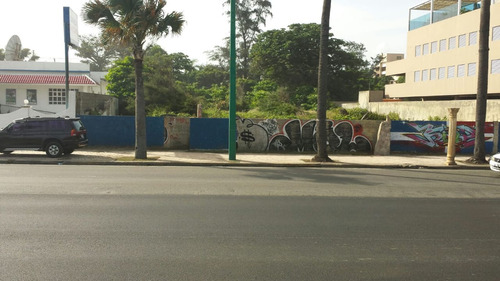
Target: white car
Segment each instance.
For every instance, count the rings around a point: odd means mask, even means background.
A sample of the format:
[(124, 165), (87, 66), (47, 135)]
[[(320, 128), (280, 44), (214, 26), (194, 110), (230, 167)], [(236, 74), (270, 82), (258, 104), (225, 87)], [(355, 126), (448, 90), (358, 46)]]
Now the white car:
[(490, 165), (490, 169), (497, 172), (500, 172), (500, 153), (498, 153), (490, 157), (489, 163)]

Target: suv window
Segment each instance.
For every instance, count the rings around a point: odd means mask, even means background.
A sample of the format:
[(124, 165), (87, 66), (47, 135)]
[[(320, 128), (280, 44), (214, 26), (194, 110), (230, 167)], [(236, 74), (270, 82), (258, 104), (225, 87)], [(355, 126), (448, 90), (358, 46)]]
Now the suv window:
[(81, 131), (79, 130), (84, 129), (83, 123), (79, 120), (74, 120), (72, 121), (73, 125), (77, 131)]
[(37, 121), (29, 121), (31, 122), (26, 122), (25, 129), (26, 132), (42, 131), (46, 129), (46, 124), (45, 122)]
[(66, 130), (71, 130), (69, 123), (63, 120), (51, 120), (47, 122), (50, 130), (59, 130), (57, 131)]
[(25, 124), (23, 123), (13, 123), (8, 129), (9, 132), (14, 133), (18, 133), (18, 134), (22, 132), (24, 129)]

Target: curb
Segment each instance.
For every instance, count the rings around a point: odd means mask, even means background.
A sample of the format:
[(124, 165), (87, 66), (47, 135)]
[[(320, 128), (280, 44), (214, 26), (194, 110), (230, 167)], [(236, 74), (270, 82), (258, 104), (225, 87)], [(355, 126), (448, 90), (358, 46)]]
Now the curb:
[(0, 164), (13, 164), (36, 165), (74, 165), (123, 166), (188, 166), (207, 167), (211, 166), (220, 167), (281, 167), (285, 168), (289, 167), (306, 168), (362, 168), (385, 169), (403, 169), (456, 170), (489, 170), (489, 165), (462, 165), (448, 166), (444, 165), (440, 166), (401, 164), (379, 164), (375, 165), (371, 164), (347, 163), (342, 162), (324, 163), (249, 163), (236, 161), (234, 162), (202, 162), (194, 163), (190, 162), (164, 161), (151, 160), (145, 161), (138, 160), (128, 161), (118, 161), (115, 159), (108, 161), (87, 161), (75, 160), (53, 159), (40, 160), (0, 159)]

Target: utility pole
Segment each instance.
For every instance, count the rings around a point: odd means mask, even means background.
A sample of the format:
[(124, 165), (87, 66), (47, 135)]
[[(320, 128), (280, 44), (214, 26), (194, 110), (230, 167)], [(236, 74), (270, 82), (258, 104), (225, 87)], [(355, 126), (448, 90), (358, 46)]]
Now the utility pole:
[(230, 46), (230, 93), (229, 116), (229, 133), (228, 140), (229, 160), (236, 160), (236, 99), (236, 0), (231, 0), (231, 23)]

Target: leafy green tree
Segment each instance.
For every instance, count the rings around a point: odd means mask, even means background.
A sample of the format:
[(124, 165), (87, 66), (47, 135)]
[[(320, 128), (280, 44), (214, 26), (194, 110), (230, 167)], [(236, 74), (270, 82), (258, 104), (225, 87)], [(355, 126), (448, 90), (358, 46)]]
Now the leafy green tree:
[(198, 87), (203, 88), (209, 88), (213, 85), (229, 85), (229, 75), (228, 71), (224, 68), (220, 66), (214, 65), (205, 65), (198, 68), (198, 70), (194, 73), (196, 84), (197, 82)]
[(4, 49), (0, 48), (0, 61), (3, 61), (5, 58), (5, 53)]
[(121, 115), (133, 115), (135, 111), (134, 105), (133, 105), (135, 98), (135, 84), (133, 60), (132, 56), (128, 56), (121, 60), (114, 61), (105, 78), (108, 82), (107, 89), (108, 94), (112, 96), (117, 97), (119, 101), (119, 111)]
[[(279, 86), (288, 88), (292, 92), (298, 87), (304, 86), (317, 87), (319, 60), (321, 25), (315, 24), (292, 24), (287, 29), (273, 30), (267, 31), (260, 34), (252, 48), (250, 56), (252, 60), (252, 72), (256, 75), (261, 75), (266, 79), (274, 80)], [(363, 57), (365, 50), (362, 44), (333, 38), (333, 34), (329, 34), (327, 63), (328, 91), (328, 97), (333, 100), (353, 100), (357, 99), (359, 88), (358, 80), (363, 76), (367, 63)]]
[(151, 114), (153, 107), (157, 113), (163, 112), (163, 115), (170, 113), (178, 113), (182, 110), (186, 98), (184, 94), (177, 86), (175, 79), (172, 56), (170, 56), (165, 52), (156, 52), (156, 53), (145, 58), (145, 97), (147, 112)]
[(82, 59), (80, 62), (90, 64), (90, 71), (106, 71), (110, 66), (112, 61), (129, 56), (131, 53), (129, 49), (125, 46), (113, 44), (111, 43), (107, 44), (103, 38), (96, 36), (91, 35), (89, 36), (82, 36), (81, 38), (80, 45), (77, 49), (76, 55)]
[(190, 83), (194, 82), (194, 75), (196, 69), (192, 60), (186, 54), (179, 52), (171, 54), (168, 55), (172, 63), (173, 78), (177, 81), (185, 82)]
[(26, 61), (24, 60), (31, 61), (35, 61), (39, 59), (39, 56), (36, 55), (34, 49), (32, 52), (32, 50), (28, 48), (23, 48), (21, 51), (20, 55), (19, 53), (19, 60), (22, 61)]
[(268, 98), (272, 95), (272, 93), (277, 91), (278, 87), (278, 86), (274, 81), (268, 80), (262, 80), (254, 86), (251, 92), (250, 91), (247, 97), (249, 100), (250, 106), (254, 108), (258, 107), (263, 108), (263, 105), (269, 104)]
[[(272, 16), (271, 10), (272, 6), (271, 1), (267, 0), (236, 0), (236, 22), (237, 28), (236, 32), (237, 40), (237, 54), (239, 65), (239, 77), (248, 78), (250, 65), (250, 50), (258, 34), (262, 32), (262, 26), (266, 26), (266, 18)], [(226, 39), (226, 47), (217, 47), (219, 61), (222, 57), (229, 61), (229, 53), (228, 51), (229, 39)], [(230, 7), (231, 0), (224, 0), (224, 5)], [(230, 17), (230, 10), (225, 13)]]
[(135, 159), (147, 159), (146, 131), (146, 117), (144, 91), (143, 66), (143, 62), (145, 53), (144, 46), (147, 40), (151, 38), (155, 39), (171, 33), (180, 33), (183, 27), (184, 21), (182, 13), (174, 12), (166, 14), (163, 9), (166, 5), (166, 0), (91, 0), (84, 5), (83, 10), (85, 21), (88, 23), (99, 26), (105, 39), (117, 44), (131, 47), (134, 60), (135, 78), (135, 89), (136, 97), (135, 102), (136, 142)]
[(359, 90), (377, 90), (381, 91), (385, 90), (385, 85), (392, 83), (395, 79), (390, 76), (380, 75), (377, 71), (381, 63), (384, 59), (384, 54), (379, 54), (376, 56), (371, 58), (371, 64), (367, 67), (365, 72), (363, 76), (358, 80), (359, 84)]

